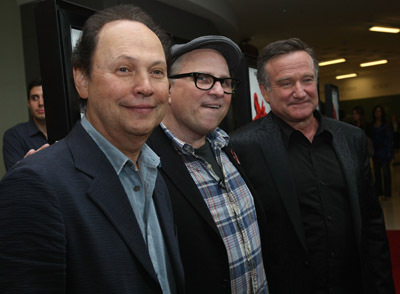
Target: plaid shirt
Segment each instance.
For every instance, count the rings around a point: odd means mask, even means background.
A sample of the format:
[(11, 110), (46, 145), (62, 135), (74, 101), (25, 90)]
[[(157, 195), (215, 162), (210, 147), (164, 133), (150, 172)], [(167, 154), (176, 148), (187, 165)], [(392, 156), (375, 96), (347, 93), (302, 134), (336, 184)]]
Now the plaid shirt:
[(209, 141), (225, 179), (220, 179), (212, 169), (210, 164), (195, 154), (192, 146), (176, 138), (162, 123), (162, 129), (172, 141), (174, 146), (178, 151), (192, 177), (204, 199), (219, 231), (227, 252), (229, 262), (231, 285), (231, 293), (268, 293), (268, 288), (262, 258), (258, 224), (252, 195), (240, 174), (224, 152), (222, 148), (228, 145), (229, 137), (224, 131), (218, 128), (207, 136), (207, 140)]

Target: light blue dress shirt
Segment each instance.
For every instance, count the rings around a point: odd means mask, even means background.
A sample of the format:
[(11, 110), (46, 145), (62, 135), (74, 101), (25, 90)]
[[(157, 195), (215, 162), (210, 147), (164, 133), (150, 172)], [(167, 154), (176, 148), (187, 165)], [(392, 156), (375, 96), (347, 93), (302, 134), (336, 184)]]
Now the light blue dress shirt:
[(174, 281), (171, 267), (155, 207), (153, 199), (153, 194), (160, 161), (159, 157), (145, 144), (142, 148), (138, 161), (139, 171), (131, 160), (114, 146), (97, 131), (83, 115), (81, 123), (84, 128), (96, 143), (106, 156), (115, 170), (125, 190), (142, 233), (144, 240), (148, 247), (150, 257), (154, 268), (159, 280), (163, 293), (176, 293), (176, 289)]

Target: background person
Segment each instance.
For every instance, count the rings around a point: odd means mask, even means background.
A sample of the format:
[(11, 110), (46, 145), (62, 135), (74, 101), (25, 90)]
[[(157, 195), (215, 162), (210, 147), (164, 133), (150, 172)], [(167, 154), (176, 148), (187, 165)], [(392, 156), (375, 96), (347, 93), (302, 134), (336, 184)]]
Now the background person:
[(98, 12), (89, 18), (85, 24), (81, 38), (73, 53), (74, 84), (81, 98), (87, 99), (86, 114), (63, 140), (24, 159), (4, 176), (0, 184), (0, 288), (2, 292), (13, 293), (184, 293), (184, 281), (169, 196), (164, 182), (158, 172), (159, 159), (145, 143), (152, 130), (158, 125), (165, 114), (169, 87), (167, 72), (168, 36), (156, 26), (147, 14), (132, 5), (121, 5)]
[(368, 128), (367, 125), (365, 118), (365, 112), (362, 106), (356, 105), (352, 110), (352, 115), (353, 119), (352, 124), (362, 129), (366, 132)]
[(239, 47), (231, 40), (222, 36), (202, 36), (184, 44), (174, 45), (171, 53), (173, 62), (170, 75), (170, 94), (167, 112), (160, 127), (156, 128), (148, 142), (151, 147), (161, 157), (161, 173), (168, 187), (172, 202), (175, 222), (178, 232), (179, 244), (185, 275), (187, 293), (268, 293), (261, 250), (261, 243), (257, 218), (262, 219), (262, 213), (256, 215), (254, 194), (249, 187), (230, 144), (228, 135), (218, 127), (228, 111), (232, 96), (238, 85), (238, 81), (232, 78), (230, 73), (236, 69), (242, 57)]
[(318, 63), (312, 50), (301, 40), (294, 38), (271, 43), (261, 50), (257, 62), (257, 77), (264, 98), (270, 104), (271, 112), (265, 117), (255, 121), (231, 134), (232, 143), (246, 172), (264, 205), (267, 222), (266, 228), (268, 239), (263, 251), (266, 262), (266, 273), (271, 293), (287, 294), (334, 293), (346, 294), (363, 293), (394, 293), (389, 250), (382, 211), (375, 195), (369, 161), (365, 133), (352, 125), (321, 116), (316, 110), (318, 103), (317, 81)]
[(370, 126), (366, 121), (364, 108), (358, 105), (352, 109), (352, 115), (353, 119), (352, 124), (362, 129), (366, 134), (367, 143), (369, 155), (373, 157), (374, 151), (374, 149), (372, 141), (370, 137)]
[[(394, 135), (393, 130), (390, 125), (386, 120), (386, 115), (384, 109), (381, 105), (377, 105), (372, 109), (373, 119), (370, 132), (374, 150), (373, 161), (375, 181), (375, 187), (378, 196), (382, 195), (386, 198), (390, 198), (392, 193), (392, 185), (390, 165), (394, 157)], [(383, 176), (383, 186), (382, 183), (382, 174)]]
[(16, 162), (24, 158), (27, 152), (32, 149), (37, 150), (45, 144), (47, 144), (47, 136), (45, 114), (43, 95), (42, 82), (40, 78), (37, 78), (29, 83), (28, 88), (28, 99), (27, 103), (30, 115), (29, 122), (21, 123), (9, 129), (4, 133), (3, 140), (3, 159), (6, 170), (10, 169)]

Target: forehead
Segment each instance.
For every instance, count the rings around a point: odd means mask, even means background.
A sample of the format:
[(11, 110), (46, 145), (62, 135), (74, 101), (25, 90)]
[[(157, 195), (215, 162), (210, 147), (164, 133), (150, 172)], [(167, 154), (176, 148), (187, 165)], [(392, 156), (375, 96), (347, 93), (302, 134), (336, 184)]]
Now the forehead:
[(32, 87), (30, 91), (30, 95), (35, 95), (42, 94), (43, 90), (42, 92), (42, 86), (35, 86), (33, 87)]
[(229, 71), (227, 63), (223, 55), (219, 51), (212, 49), (196, 49), (185, 54), (180, 58), (181, 68), (185, 69), (189, 69), (193, 71), (215, 71), (219, 73), (222, 72), (227, 74)]
[(99, 33), (97, 45), (94, 53), (105, 53), (115, 55), (133, 52), (137, 54), (141, 53), (145, 53), (148, 55), (161, 55), (165, 58), (163, 47), (157, 35), (145, 25), (137, 21), (125, 20), (117, 20), (105, 24)]
[(310, 55), (304, 51), (297, 51), (286, 54), (280, 55), (270, 60), (266, 65), (266, 69), (270, 75), (281, 75), (286, 73), (299, 72), (314, 72), (314, 64), (312, 59)]

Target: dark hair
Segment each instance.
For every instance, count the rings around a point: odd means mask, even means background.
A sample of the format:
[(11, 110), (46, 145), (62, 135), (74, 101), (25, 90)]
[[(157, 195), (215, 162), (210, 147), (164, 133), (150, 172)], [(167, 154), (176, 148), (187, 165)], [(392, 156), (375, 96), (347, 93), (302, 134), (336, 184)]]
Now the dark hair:
[(156, 25), (150, 16), (138, 7), (128, 4), (119, 5), (102, 10), (89, 17), (84, 26), (82, 34), (72, 54), (72, 63), (73, 67), (80, 68), (90, 77), (92, 66), (92, 58), (98, 42), (98, 34), (105, 25), (110, 22), (120, 20), (128, 20), (140, 22), (145, 25), (157, 35), (162, 44), (167, 61), (169, 60), (170, 39), (166, 33), (161, 28)]
[(297, 38), (289, 38), (291, 39), (276, 41), (269, 44), (262, 49), (257, 59), (257, 78), (259, 83), (263, 85), (269, 90), (270, 88), (270, 83), (268, 75), (265, 67), (268, 62), (272, 59), (278, 56), (298, 51), (304, 51), (310, 55), (313, 60), (315, 71), (316, 79), (318, 75), (318, 62), (316, 58), (313, 50), (305, 43), (301, 40)]
[(355, 112), (359, 115), (359, 122), (353, 120), (353, 124), (359, 127), (363, 128), (365, 124), (365, 113), (363, 107), (359, 105), (357, 105), (352, 108), (352, 113)]
[(37, 77), (34, 79), (28, 84), (27, 97), (28, 101), (30, 98), (30, 93), (31, 89), (37, 86), (42, 86), (42, 81), (40, 77)]
[(356, 105), (358, 106), (353, 107), (352, 112), (354, 111), (358, 114), (359, 114), (361, 119), (363, 119), (365, 114), (364, 110), (360, 105)]
[(381, 120), (382, 124), (385, 124), (386, 122), (386, 114), (384, 109), (382, 105), (378, 105), (374, 106), (374, 107), (372, 111), (372, 120), (374, 124), (376, 121), (375, 113), (378, 108), (380, 108), (382, 113)]

